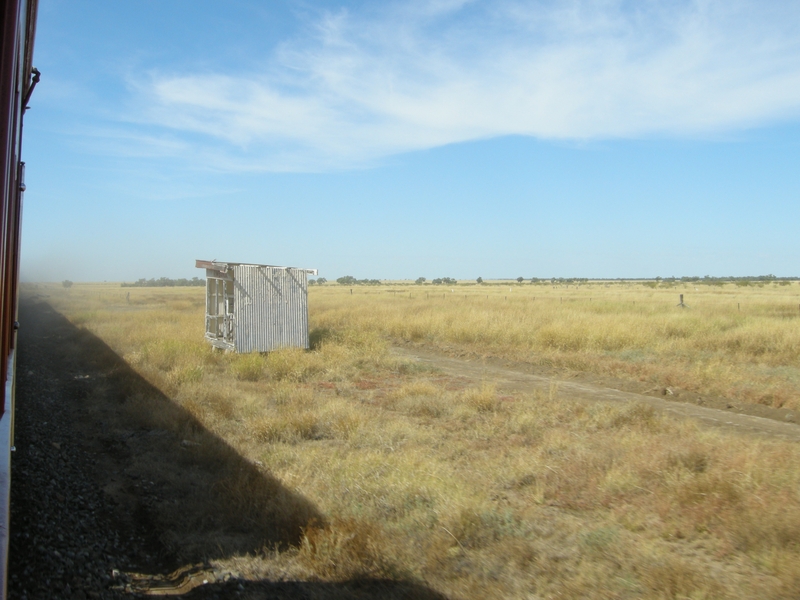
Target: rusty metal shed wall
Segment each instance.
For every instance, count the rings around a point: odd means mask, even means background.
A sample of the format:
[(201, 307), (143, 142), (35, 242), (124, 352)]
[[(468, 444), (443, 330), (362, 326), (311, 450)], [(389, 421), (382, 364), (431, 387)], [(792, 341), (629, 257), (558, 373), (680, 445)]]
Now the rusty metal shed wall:
[(240, 352), (265, 352), (285, 347), (309, 348), (308, 325), (307, 269), (283, 268), (254, 265), (233, 265), (234, 277), (235, 351)]

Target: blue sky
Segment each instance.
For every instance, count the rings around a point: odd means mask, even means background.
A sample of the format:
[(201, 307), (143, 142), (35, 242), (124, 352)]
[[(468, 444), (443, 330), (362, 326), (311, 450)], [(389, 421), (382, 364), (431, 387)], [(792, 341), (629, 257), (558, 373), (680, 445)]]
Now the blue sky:
[(26, 115), (24, 149), (28, 183), (23, 220), (22, 276), (27, 281), (129, 281), (144, 277), (193, 277), (196, 258), (310, 267), (329, 279), (348, 274), (361, 278), (640, 277), (695, 275), (800, 274), (800, 13), (795, 2), (734, 0), (541, 1), (415, 0), (396, 2), (147, 0), (103, 2), (41, 0), (34, 62), (43, 74)]

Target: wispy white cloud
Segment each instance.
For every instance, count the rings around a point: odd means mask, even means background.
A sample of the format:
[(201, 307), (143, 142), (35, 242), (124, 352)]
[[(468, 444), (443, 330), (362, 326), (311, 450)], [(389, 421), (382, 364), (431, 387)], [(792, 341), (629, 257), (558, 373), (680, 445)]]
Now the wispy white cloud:
[(233, 168), (273, 170), (315, 170), (365, 165), (388, 155), (463, 141), (509, 135), (574, 140), (670, 135), (698, 135), (733, 130), (800, 116), (800, 13), (793, 2), (759, 2), (746, 0), (540, 1), (536, 2), (440, 0), (417, 0), (387, 5), (378, 12), (363, 14), (345, 11), (321, 13), (303, 38), (286, 40), (259, 74), (202, 73), (184, 74), (153, 73), (136, 88), (143, 107), (136, 119), (168, 128), (176, 135), (191, 134), (194, 146), (227, 148), (218, 164)]
[(146, 159), (155, 160), (170, 158), (191, 152), (192, 146), (189, 142), (174, 133), (162, 134), (139, 131), (108, 126), (90, 126), (82, 125), (80, 129), (74, 128), (68, 128), (56, 133), (69, 138), (74, 148), (84, 153), (97, 152), (108, 158), (116, 158), (122, 160)]

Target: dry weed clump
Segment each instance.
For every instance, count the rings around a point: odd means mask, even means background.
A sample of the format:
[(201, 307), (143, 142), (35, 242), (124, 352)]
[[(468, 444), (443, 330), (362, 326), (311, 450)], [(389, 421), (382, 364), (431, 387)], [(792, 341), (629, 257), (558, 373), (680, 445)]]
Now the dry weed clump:
[[(429, 306), (411, 299), (353, 296), (351, 306), (325, 288), (312, 293), (312, 317), (318, 332), (313, 349), (240, 357), (216, 353), (202, 346), (202, 307), (193, 296), (135, 290), (130, 303), (100, 302), (76, 285), (68, 298), (52, 300), (66, 315), (97, 313), (80, 325), (99, 336), (169, 399), (141, 395), (125, 399), (124, 408), (143, 427), (163, 429), (191, 443), (191, 457), (219, 465), (226, 474), (210, 493), (233, 514), (243, 516), (267, 540), (291, 541), (264, 554), (226, 558), (252, 577), (346, 581), (368, 578), (415, 581), (452, 598), (797, 598), (800, 583), (800, 448), (796, 443), (709, 430), (695, 423), (670, 418), (643, 404), (578, 403), (556, 387), (544, 392), (503, 396), (488, 381), (468, 385), (391, 356), (385, 335), (418, 335), (434, 344), (483, 344), (498, 355), (545, 352), (547, 359), (580, 360), (596, 367), (616, 363), (680, 376), (687, 375), (676, 356), (695, 358), (698, 346), (719, 359), (725, 351), (711, 339), (699, 340), (696, 328), (725, 340), (749, 321), (731, 313), (719, 319), (699, 308), (673, 315), (650, 307), (621, 311), (615, 302), (594, 300), (591, 309), (572, 306), (573, 320), (559, 325), (553, 307), (532, 311), (530, 298), (506, 301), (520, 331), (504, 334), (509, 322), (492, 302)], [(780, 363), (794, 334), (788, 333), (767, 350), (766, 362)], [(548, 318), (549, 351), (529, 333)], [(192, 548), (214, 547), (215, 539), (192, 538)], [(603, 325), (582, 342), (575, 331)], [(709, 379), (719, 366), (700, 360)], [(728, 386), (736, 382), (737, 366), (724, 375)], [(231, 456), (213, 442), (215, 436), (229, 444)], [(751, 351), (730, 355), (734, 365)], [(310, 505), (322, 515), (313, 525)], [(269, 532), (272, 523), (285, 530)]]
[(727, 596), (725, 587), (716, 581), (708, 579), (707, 575), (688, 559), (673, 555), (668, 554), (652, 558), (643, 570), (643, 581), (649, 592), (665, 599), (702, 598), (719, 598)]
[(276, 442), (295, 443), (305, 440), (316, 440), (323, 439), (327, 433), (325, 425), (315, 413), (305, 411), (287, 415), (266, 415), (254, 421), (251, 427), (255, 439), (264, 442)]
[(384, 529), (379, 525), (350, 518), (339, 518), (324, 526), (314, 525), (305, 529), (298, 555), (298, 561), (322, 579), (337, 581), (372, 578), (403, 579), (405, 575), (400, 567), (392, 563), (387, 555)]
[(484, 382), (480, 387), (467, 389), (462, 394), (462, 402), (479, 413), (489, 413), (497, 411), (501, 405), (494, 385)]

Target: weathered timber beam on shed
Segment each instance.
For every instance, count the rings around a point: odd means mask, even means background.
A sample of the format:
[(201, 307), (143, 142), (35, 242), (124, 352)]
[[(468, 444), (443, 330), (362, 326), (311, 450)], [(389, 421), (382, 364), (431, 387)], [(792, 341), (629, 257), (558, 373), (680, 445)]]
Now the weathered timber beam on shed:
[(229, 269), (235, 266), (250, 266), (284, 270), (289, 270), (303, 272), (309, 275), (318, 275), (318, 269), (311, 269), (295, 267), (248, 263), (227, 262), (219, 261), (211, 261), (196, 259), (196, 268), (210, 269), (220, 271), (224, 273)]

